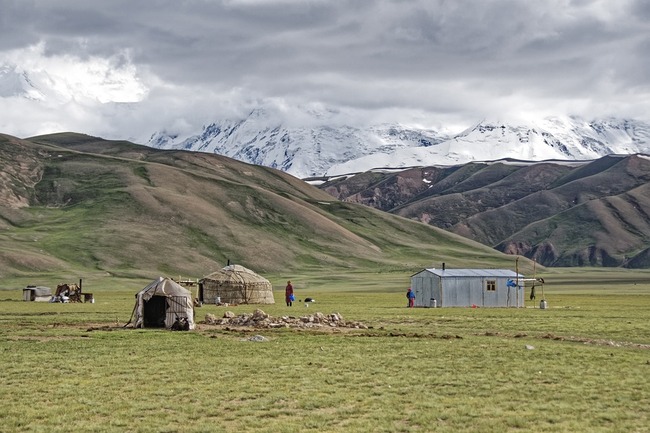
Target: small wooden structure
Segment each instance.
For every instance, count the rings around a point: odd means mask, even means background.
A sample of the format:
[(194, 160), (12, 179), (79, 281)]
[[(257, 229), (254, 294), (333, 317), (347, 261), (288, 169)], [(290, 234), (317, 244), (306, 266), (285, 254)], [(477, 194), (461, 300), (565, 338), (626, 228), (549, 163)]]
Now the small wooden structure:
[(421, 307), (524, 307), (524, 276), (513, 271), (504, 269), (432, 269), (423, 270), (411, 276), (411, 288), (415, 293), (415, 307)]
[(58, 285), (56, 291), (55, 296), (59, 299), (66, 298), (68, 302), (79, 302), (77, 303), (85, 302), (89, 302), (94, 303), (94, 298), (92, 293), (82, 293), (82, 279), (80, 279), (78, 285), (74, 283), (63, 283)]

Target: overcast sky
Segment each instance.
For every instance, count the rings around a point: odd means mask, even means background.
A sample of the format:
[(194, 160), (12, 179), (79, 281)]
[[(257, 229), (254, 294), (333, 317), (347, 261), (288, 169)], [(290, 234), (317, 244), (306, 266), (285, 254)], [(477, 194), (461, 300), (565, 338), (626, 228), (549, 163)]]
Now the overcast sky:
[[(137, 138), (165, 128), (185, 133), (215, 119), (236, 117), (256, 106), (276, 106), (290, 121), (301, 122), (300, 110), (326, 110), (338, 114), (337, 122), (391, 122), (445, 129), (461, 128), (485, 118), (502, 120), (573, 114), (589, 118), (611, 116), (650, 120), (650, 2), (641, 0), (239, 0), (0, 0), (0, 69), (0, 132), (24, 137), (69, 129), (113, 138)], [(17, 75), (25, 72), (36, 89), (28, 99), (12, 91)]]

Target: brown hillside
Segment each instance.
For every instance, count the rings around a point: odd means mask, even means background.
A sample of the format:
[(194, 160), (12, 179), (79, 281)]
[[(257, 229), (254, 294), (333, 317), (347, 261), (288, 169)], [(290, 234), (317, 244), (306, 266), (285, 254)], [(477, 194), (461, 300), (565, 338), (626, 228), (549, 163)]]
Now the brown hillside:
[[(650, 158), (642, 155), (605, 157), (591, 162), (577, 162), (572, 164), (547, 162), (537, 163), (519, 163), (471, 164), (452, 170), (432, 169), (440, 175), (435, 182), (423, 182), (417, 191), (404, 190), (404, 195), (395, 185), (405, 184), (402, 178), (411, 178), (413, 173), (425, 173), (427, 168), (412, 169), (402, 172), (384, 174), (384, 178), (378, 180), (352, 195), (346, 196), (342, 193), (356, 176), (322, 186), (328, 191), (334, 189), (342, 199), (374, 206), (385, 203), (396, 205), (388, 210), (399, 215), (440, 227), (511, 254), (519, 254), (534, 258), (547, 265), (591, 265), (618, 266), (626, 263), (650, 242), (646, 226), (647, 218), (645, 210), (650, 201), (643, 190), (650, 180)], [(390, 201), (381, 201), (388, 196), (392, 197)]]
[(285, 173), (273, 169), (246, 164), (216, 155), (178, 151), (160, 151), (126, 142), (115, 142), (78, 134), (63, 133), (23, 140), (0, 135), (0, 155), (4, 167), (14, 167), (0, 185), (0, 193), (3, 198), (0, 261), (2, 274), (94, 269), (112, 274), (149, 277), (157, 274), (202, 276), (222, 267), (229, 261), (263, 272), (276, 272), (306, 269), (369, 269), (377, 271), (399, 269), (406, 273), (431, 265), (432, 256), (450, 266), (510, 266), (512, 259), (487, 247), (430, 226), (350, 203), (341, 203), (323, 191)]

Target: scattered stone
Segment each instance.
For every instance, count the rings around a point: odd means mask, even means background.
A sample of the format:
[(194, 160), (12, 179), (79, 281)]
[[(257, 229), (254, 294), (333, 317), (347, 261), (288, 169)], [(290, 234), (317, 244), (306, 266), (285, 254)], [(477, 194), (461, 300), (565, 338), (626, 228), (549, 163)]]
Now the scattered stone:
[(260, 335), (255, 335), (249, 338), (248, 337), (248, 341), (257, 342), (266, 342), (270, 341), (265, 337)]
[(205, 323), (212, 325), (222, 325), (240, 327), (269, 328), (279, 328), (283, 327), (300, 328), (320, 328), (325, 327), (340, 328), (369, 329), (369, 327), (360, 322), (346, 322), (339, 313), (334, 313), (327, 315), (320, 312), (316, 312), (312, 314), (298, 317), (290, 316), (272, 317), (260, 309), (256, 309), (252, 314), (244, 314), (237, 316), (232, 311), (226, 311), (221, 319), (218, 318), (212, 314), (206, 314)]
[(256, 309), (254, 313), (253, 312), (252, 320), (259, 321), (263, 320), (269, 317), (269, 315), (260, 309)]
[(534, 350), (535, 348), (534, 346), (530, 345), (525, 345), (525, 348), (528, 350)]

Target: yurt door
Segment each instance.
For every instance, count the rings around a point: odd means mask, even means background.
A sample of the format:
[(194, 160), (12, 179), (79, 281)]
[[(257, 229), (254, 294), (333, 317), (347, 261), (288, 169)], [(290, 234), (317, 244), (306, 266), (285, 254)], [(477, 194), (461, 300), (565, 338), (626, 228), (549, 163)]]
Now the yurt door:
[(154, 296), (144, 303), (144, 310), (143, 327), (147, 328), (150, 327), (165, 327), (165, 322), (167, 307), (166, 297), (161, 296)]

